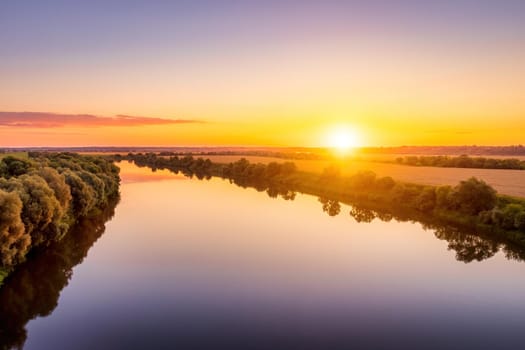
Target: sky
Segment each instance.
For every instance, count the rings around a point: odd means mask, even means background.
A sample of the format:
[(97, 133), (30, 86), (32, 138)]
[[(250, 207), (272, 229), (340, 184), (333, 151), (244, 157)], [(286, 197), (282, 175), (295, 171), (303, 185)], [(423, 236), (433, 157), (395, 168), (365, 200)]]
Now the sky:
[(92, 0), (88, 1), (0, 0), (0, 146), (54, 146), (131, 145), (154, 146), (185, 145), (324, 146), (340, 129), (351, 130), (356, 144), (367, 146), (433, 145), (502, 145), (525, 144), (525, 0), (492, 0), (420, 1), (410, 0), (330, 1), (232, 1)]

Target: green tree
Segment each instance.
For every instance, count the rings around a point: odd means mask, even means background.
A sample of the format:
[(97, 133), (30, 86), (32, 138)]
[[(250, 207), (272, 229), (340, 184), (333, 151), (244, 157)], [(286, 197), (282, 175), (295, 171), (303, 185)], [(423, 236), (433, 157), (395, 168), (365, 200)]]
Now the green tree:
[(10, 193), (0, 190), (0, 262), (3, 267), (7, 267), (12, 266), (22, 261), (28, 251), (31, 241), (31, 237), (25, 231), (24, 225), (21, 219), (22, 206), (22, 202), (16, 193), (12, 192)]
[(64, 175), (60, 174), (54, 169), (50, 167), (43, 167), (36, 172), (36, 174), (43, 178), (47, 182), (49, 186), (54, 192), (55, 196), (61, 205), (64, 210), (67, 211), (71, 200), (72, 199), (70, 189), (65, 180)]
[(435, 208), (436, 204), (436, 192), (434, 188), (432, 187), (425, 187), (416, 200), (416, 205), (417, 209), (423, 212), (429, 212), (433, 210)]
[(453, 205), (461, 212), (470, 215), (476, 215), (485, 210), (491, 210), (495, 206), (497, 199), (496, 192), (492, 187), (482, 180), (473, 177), (465, 181), (461, 181), (459, 185), (455, 187), (452, 196)]
[(33, 166), (31, 162), (27, 160), (21, 159), (12, 156), (8, 156), (1, 159), (0, 164), (0, 176), (7, 178), (16, 177), (28, 173)]
[(82, 180), (77, 174), (70, 170), (67, 170), (63, 173), (67, 183), (70, 187), (72, 198), (71, 209), (75, 215), (75, 217), (80, 217), (85, 216), (95, 207), (96, 201), (96, 195), (93, 189)]
[(520, 230), (525, 232), (525, 210), (523, 211), (518, 212), (515, 217), (515, 222), (514, 224), (516, 228)]
[(335, 165), (330, 165), (324, 169), (320, 177), (321, 181), (331, 181), (340, 178), (341, 174), (341, 171), (339, 167)]
[(376, 175), (374, 172), (370, 171), (361, 171), (356, 174), (350, 177), (350, 184), (352, 188), (365, 189), (370, 189), (374, 187), (376, 180)]
[(521, 205), (517, 204), (513, 203), (515, 204), (509, 204), (503, 209), (502, 213), (502, 217), (501, 226), (505, 229), (511, 229), (518, 228), (516, 224), (517, 220), (516, 221), (517, 217), (520, 213), (523, 213), (524, 209)]
[(46, 242), (59, 239), (63, 232), (59, 229), (62, 217), (65, 213), (59, 202), (55, 196), (53, 191), (43, 179), (36, 175), (30, 175), (26, 174), (16, 178), (12, 178), (8, 180), (0, 179), (0, 188), (10, 192), (16, 192), (22, 201), (23, 205), (21, 217), (26, 229), (26, 232), (31, 235), (32, 245), (36, 246)]

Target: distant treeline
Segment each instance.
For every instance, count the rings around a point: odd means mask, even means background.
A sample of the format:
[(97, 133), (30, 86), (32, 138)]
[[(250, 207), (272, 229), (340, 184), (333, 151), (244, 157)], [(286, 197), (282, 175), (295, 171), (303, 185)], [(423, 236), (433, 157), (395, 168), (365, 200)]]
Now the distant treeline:
[(44, 153), (30, 152), (27, 159), (7, 155), (0, 160), (0, 283), (10, 269), (24, 260), (27, 253), (34, 248), (48, 245), (62, 239), (72, 225), (80, 218), (95, 214), (105, 207), (111, 199), (117, 197), (119, 192), (119, 169), (110, 161), (101, 157), (84, 156), (70, 153)]
[(416, 166), (444, 167), (459, 168), (499, 169), (504, 169), (525, 170), (525, 161), (513, 158), (502, 159), (479, 157), (470, 157), (466, 155), (462, 155), (457, 157), (441, 156), (412, 156), (398, 157), (396, 160), (397, 163), (405, 165)]
[(367, 147), (359, 149), (362, 153), (379, 154), (402, 154), (425, 155), (460, 155), (499, 156), (525, 156), (525, 146), (521, 145), (499, 146), (482, 146), (473, 145), (469, 146), (411, 146), (389, 147)]
[[(329, 155), (333, 153), (329, 148), (323, 147), (244, 147), (240, 146), (232, 147), (221, 147), (217, 146), (209, 147), (104, 147), (41, 147), (19, 148), (8, 148), (0, 149), (0, 153), (7, 152), (34, 151), (65, 152), (92, 152), (125, 153), (150, 152), (154, 153), (165, 152), (172, 152), (177, 154), (210, 155), (226, 155), (230, 154), (239, 155), (254, 155), (258, 152), (269, 154), (272, 153), (278, 153), (286, 155)], [(488, 146), (466, 145), (464, 146), (410, 146), (388, 147), (361, 147), (356, 149), (357, 153), (372, 154), (442, 155), (454, 155), (505, 156), (525, 156), (525, 146), (521, 145), (497, 146)]]
[(187, 176), (195, 176), (200, 179), (216, 176), (227, 179), (240, 186), (254, 188), (260, 191), (266, 191), (273, 197), (280, 195), (286, 199), (293, 199), (297, 191), (318, 196), (328, 212), (337, 210), (337, 206), (333, 209), (331, 203), (340, 201), (353, 205), (396, 213), (402, 211), (404, 215), (419, 221), (436, 222), (464, 227), (474, 230), (499, 234), (521, 245), (525, 245), (525, 200), (497, 194), (494, 189), (483, 181), (475, 178), (462, 181), (457, 186), (428, 186), (417, 184), (399, 182), (389, 177), (378, 178), (375, 173), (368, 171), (360, 172), (352, 176), (342, 176), (338, 168), (329, 166), (322, 174), (299, 172), (293, 162), (260, 164), (254, 164), (245, 159), (230, 163), (215, 163), (207, 159), (186, 156), (181, 158), (176, 156), (160, 157), (152, 153), (140, 154), (116, 155), (116, 160), (126, 159), (134, 162), (139, 166), (147, 166), (153, 169), (168, 169), (174, 172), (180, 172)]
[(189, 152), (181, 152), (165, 151), (159, 152), (159, 156), (184, 156), (189, 155), (197, 157), (216, 156), (247, 156), (266, 157), (299, 160), (320, 160), (331, 159), (335, 156), (326, 149), (313, 149), (310, 151), (294, 151), (286, 150), (288, 151), (270, 150), (253, 150), (237, 151), (233, 150), (229, 151), (211, 151)]

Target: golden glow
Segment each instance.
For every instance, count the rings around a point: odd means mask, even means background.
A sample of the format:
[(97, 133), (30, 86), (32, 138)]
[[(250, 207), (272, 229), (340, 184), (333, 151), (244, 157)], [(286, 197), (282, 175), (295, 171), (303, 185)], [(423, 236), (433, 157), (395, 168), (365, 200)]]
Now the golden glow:
[(325, 146), (332, 148), (341, 154), (345, 154), (354, 148), (361, 146), (361, 140), (360, 135), (355, 128), (347, 125), (339, 125), (331, 128), (327, 131), (326, 135), (326, 139)]

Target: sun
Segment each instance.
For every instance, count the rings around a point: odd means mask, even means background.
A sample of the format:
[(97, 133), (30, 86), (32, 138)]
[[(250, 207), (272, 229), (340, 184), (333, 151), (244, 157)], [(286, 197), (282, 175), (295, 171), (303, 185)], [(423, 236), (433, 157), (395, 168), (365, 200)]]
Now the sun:
[(326, 135), (326, 145), (331, 148), (342, 154), (348, 153), (351, 150), (360, 146), (360, 139), (359, 134), (355, 128), (348, 126), (335, 126), (328, 131)]

